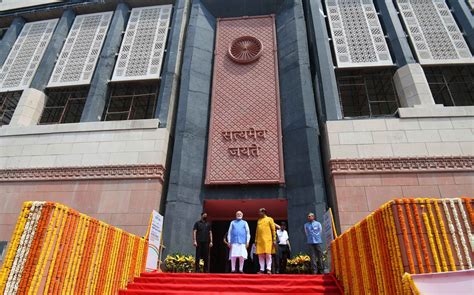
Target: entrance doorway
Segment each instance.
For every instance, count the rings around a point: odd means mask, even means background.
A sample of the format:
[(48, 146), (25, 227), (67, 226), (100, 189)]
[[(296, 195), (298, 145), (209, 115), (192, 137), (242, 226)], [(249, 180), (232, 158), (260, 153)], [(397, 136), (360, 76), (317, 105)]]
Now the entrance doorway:
[[(204, 211), (208, 214), (208, 218), (212, 225), (214, 245), (210, 253), (210, 271), (213, 273), (224, 273), (230, 271), (229, 251), (223, 241), (227, 232), (231, 221), (235, 219), (235, 212), (241, 210), (244, 214), (244, 219), (248, 222), (251, 234), (250, 246), (254, 243), (256, 229), (258, 217), (258, 210), (261, 208), (266, 208), (268, 215), (274, 219), (277, 224), (283, 221), (287, 222), (287, 200), (273, 199), (255, 199), (253, 200), (204, 200)], [(252, 260), (250, 247), (248, 250), (249, 256), (244, 265), (244, 273), (254, 273), (258, 271), (258, 261)]]

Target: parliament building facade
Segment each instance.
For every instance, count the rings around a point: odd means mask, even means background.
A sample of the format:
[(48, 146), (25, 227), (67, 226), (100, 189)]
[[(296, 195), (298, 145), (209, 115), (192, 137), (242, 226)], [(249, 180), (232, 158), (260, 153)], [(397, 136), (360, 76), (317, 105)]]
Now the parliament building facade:
[[(158, 0), (24, 1), (4, 0), (0, 5), (0, 258), (10, 238), (23, 202), (37, 200), (58, 202), (137, 235), (145, 235), (151, 210), (155, 209), (164, 215), (164, 241), (167, 251), (192, 253), (191, 227), (205, 210), (213, 223), (214, 239), (220, 241), (238, 209), (254, 230), (258, 209), (264, 207), (275, 220), (288, 222), (290, 237), (295, 253), (306, 249), (302, 228), (308, 212), (314, 212), (319, 220), (330, 207), (333, 211), (338, 232), (343, 232), (389, 200), (396, 198), (474, 197), (474, 3), (470, 0)], [(217, 246), (212, 255), (217, 258), (222, 246)]]

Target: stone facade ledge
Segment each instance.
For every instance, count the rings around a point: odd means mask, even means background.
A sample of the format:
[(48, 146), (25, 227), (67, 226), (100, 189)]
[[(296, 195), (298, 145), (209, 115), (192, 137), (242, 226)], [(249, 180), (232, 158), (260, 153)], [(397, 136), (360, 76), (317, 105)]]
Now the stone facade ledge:
[(161, 165), (132, 165), (98, 166), (76, 167), (40, 168), (26, 169), (8, 169), (0, 170), (0, 182), (25, 181), (38, 181), (61, 180), (78, 180), (129, 179), (158, 179), (163, 182), (165, 168)]
[(0, 128), (0, 137), (9, 136), (42, 134), (63, 133), (80, 132), (103, 131), (128, 130), (141, 129), (155, 129), (159, 128), (160, 121), (157, 119), (147, 119), (143, 120), (110, 121), (108, 121), (63, 124), (41, 125), (22, 127), (4, 126)]
[(414, 157), (392, 158), (375, 158), (353, 159), (334, 159), (329, 161), (331, 174), (356, 174), (379, 173), (394, 173), (401, 172), (405, 173), (418, 172), (423, 172), (460, 171), (474, 171), (474, 156), (460, 156), (458, 157)]
[(437, 105), (429, 106), (421, 106), (409, 107), (403, 107), (398, 109), (398, 111), (400, 118), (414, 118), (447, 117), (474, 117), (474, 106), (460, 106), (446, 107)]

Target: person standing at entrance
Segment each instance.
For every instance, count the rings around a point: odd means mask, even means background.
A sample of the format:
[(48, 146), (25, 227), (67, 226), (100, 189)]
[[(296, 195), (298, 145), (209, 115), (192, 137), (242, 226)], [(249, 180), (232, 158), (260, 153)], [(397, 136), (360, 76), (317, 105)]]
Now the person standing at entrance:
[(291, 249), (288, 232), (287, 233), (286, 228), (287, 226), (285, 222), (281, 222), (280, 229), (277, 230), (277, 239), (278, 245), (277, 252), (277, 256), (276, 265), (277, 263), (276, 271), (281, 274), (283, 274), (286, 272), (287, 260), (288, 259), (290, 255)]
[(234, 273), (236, 272), (236, 260), (239, 259), (239, 272), (243, 274), (244, 260), (248, 258), (247, 248), (249, 247), (250, 237), (250, 230), (247, 222), (243, 218), (243, 213), (240, 211), (236, 211), (236, 219), (230, 223), (228, 234), (228, 238), (227, 238), (230, 243), (231, 272)]
[(322, 253), (321, 246), (322, 242), (321, 235), (322, 227), (320, 223), (315, 220), (315, 216), (313, 213), (309, 213), (307, 217), (308, 221), (304, 226), (305, 234), (307, 238), (307, 242), (309, 246), (310, 252), (311, 261), (313, 270), (313, 273), (322, 274), (323, 272)]
[(276, 238), (275, 231), (275, 224), (273, 219), (267, 215), (265, 208), (261, 208), (259, 211), (260, 216), (257, 223), (256, 235), (255, 239), (256, 247), (256, 253), (259, 259), (260, 269), (259, 273), (264, 273), (266, 265), (267, 274), (271, 274), (272, 254), (275, 253), (275, 242)]
[(200, 259), (204, 259), (204, 272), (209, 272), (209, 249), (213, 246), (213, 242), (211, 226), (207, 221), (207, 213), (203, 212), (201, 215), (201, 219), (194, 224), (193, 231), (193, 244), (196, 249), (195, 266), (195, 271), (198, 272), (200, 271), (199, 265)]

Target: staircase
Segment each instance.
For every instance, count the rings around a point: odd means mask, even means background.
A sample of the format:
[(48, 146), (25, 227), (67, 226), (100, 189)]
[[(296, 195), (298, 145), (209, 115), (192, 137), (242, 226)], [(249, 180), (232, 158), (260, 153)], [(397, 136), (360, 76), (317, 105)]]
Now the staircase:
[(261, 275), (239, 274), (200, 274), (166, 273), (142, 273), (140, 277), (134, 279), (134, 283), (129, 283), (126, 290), (120, 290), (118, 295), (160, 294), (242, 294), (255, 294), (319, 294), (335, 295), (343, 294), (336, 281), (331, 275)]

